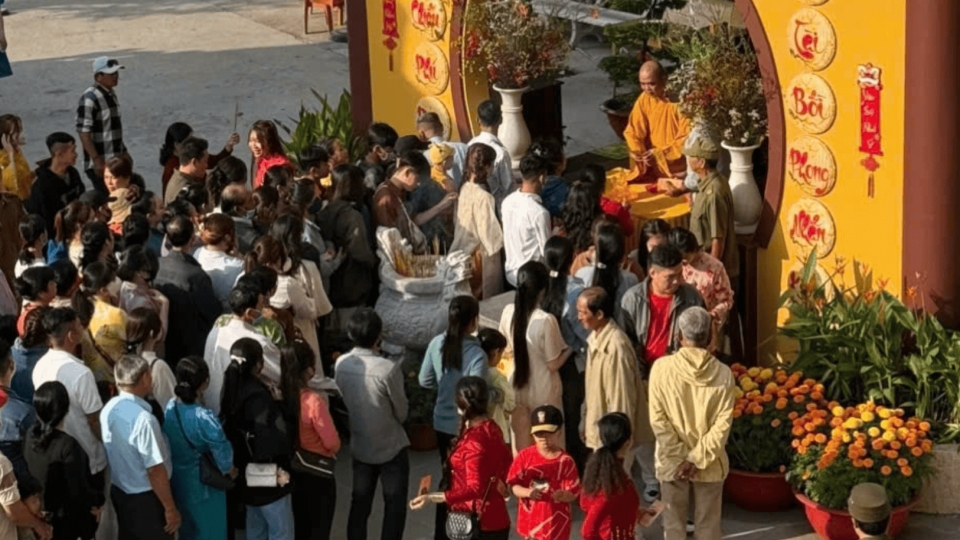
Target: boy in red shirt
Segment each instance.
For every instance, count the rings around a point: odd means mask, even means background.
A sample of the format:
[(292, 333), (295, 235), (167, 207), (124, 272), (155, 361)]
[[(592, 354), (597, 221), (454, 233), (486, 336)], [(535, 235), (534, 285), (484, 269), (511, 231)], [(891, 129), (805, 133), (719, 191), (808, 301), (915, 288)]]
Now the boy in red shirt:
[(532, 410), (530, 422), (534, 445), (521, 450), (515, 458), (508, 473), (507, 482), (519, 502), (517, 528), (519, 535), (526, 540), (566, 540), (570, 538), (571, 526), (571, 516), (570, 503), (578, 498), (580, 489), (579, 475), (573, 458), (560, 447), (560, 430), (563, 425), (563, 414), (555, 406), (545, 405)]

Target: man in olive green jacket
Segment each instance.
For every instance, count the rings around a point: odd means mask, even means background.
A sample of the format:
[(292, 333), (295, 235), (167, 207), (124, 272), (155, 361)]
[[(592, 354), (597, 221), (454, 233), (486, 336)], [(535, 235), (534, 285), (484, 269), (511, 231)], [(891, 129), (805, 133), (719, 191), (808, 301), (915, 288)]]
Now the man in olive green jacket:
[(873, 483), (862, 483), (857, 485), (852, 489), (848, 502), (848, 510), (853, 521), (855, 531), (859, 539), (887, 540), (887, 536), (885, 534), (888, 528), (891, 508), (885, 490), (881, 485)]
[(664, 514), (664, 540), (684, 540), (687, 536), (686, 525), (692, 487), (695, 504), (694, 520), (697, 540), (720, 540), (722, 536), (720, 525), (722, 486), (729, 469), (725, 445), (731, 428), (736, 383), (730, 368), (722, 364), (705, 349), (711, 341), (712, 325), (709, 313), (701, 307), (691, 307), (682, 313), (678, 319), (681, 347), (675, 354), (661, 358), (653, 366), (650, 377), (649, 392), (651, 426), (657, 441), (656, 450), (657, 476), (661, 483), (662, 500), (667, 508)]

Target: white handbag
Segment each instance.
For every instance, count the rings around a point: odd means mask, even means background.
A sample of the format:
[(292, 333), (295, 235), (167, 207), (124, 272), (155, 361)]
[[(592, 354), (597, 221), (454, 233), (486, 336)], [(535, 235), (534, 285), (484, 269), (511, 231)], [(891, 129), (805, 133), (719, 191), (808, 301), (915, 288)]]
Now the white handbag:
[(278, 468), (277, 464), (261, 463), (249, 463), (245, 469), (245, 476), (247, 487), (277, 487), (277, 483)]

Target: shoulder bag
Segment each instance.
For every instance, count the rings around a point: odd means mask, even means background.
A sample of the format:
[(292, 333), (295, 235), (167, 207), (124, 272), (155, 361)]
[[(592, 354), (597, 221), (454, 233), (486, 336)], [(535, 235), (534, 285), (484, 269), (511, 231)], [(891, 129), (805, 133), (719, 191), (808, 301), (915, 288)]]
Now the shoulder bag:
[(232, 489), (235, 484), (235, 480), (228, 475), (223, 473), (218, 466), (209, 450), (201, 453), (197, 449), (191, 442), (183, 429), (182, 420), (179, 411), (179, 405), (174, 402), (174, 408), (180, 431), (189, 447), (199, 456), (199, 467), (200, 483), (219, 490), (226, 491)]
[(480, 505), (480, 513), (475, 506), (472, 512), (448, 512), (445, 527), (446, 536), (451, 540), (477, 540), (481, 533), (480, 519), (482, 515), (482, 511), (489, 493), (490, 487), (496, 479), (492, 477), (489, 481)]
[(336, 458), (328, 457), (323, 455), (308, 451), (302, 448), (298, 448), (295, 453), (291, 462), (291, 467), (293, 471), (323, 478), (333, 478), (336, 462)]

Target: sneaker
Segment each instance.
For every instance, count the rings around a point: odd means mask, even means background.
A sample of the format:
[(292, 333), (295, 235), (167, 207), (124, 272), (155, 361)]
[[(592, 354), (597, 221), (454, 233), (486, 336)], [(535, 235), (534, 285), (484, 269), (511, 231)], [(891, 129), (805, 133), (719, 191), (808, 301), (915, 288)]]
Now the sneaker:
[(643, 498), (646, 503), (651, 503), (655, 501), (660, 498), (660, 489), (659, 484), (647, 484), (643, 492)]
[(694, 533), (695, 531), (695, 526), (693, 521), (692, 520), (688, 520), (686, 524), (686, 533), (689, 535)]

